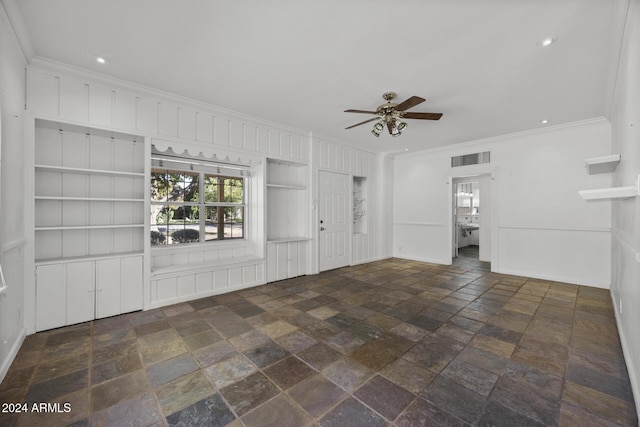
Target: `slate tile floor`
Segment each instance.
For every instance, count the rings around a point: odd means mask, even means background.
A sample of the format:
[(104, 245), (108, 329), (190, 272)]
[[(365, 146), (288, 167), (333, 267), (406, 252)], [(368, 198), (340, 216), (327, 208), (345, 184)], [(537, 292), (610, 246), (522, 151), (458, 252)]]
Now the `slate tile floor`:
[(487, 264), (459, 257), (451, 267), (396, 259), (386, 260), (293, 279), (146, 312), (128, 314), (28, 336), (0, 389), (0, 402), (70, 402), (70, 413), (0, 414), (0, 425), (149, 426), (177, 425), (230, 426), (463, 426), (467, 425), (526, 426), (556, 425), (565, 426), (636, 426), (638, 421), (608, 291), (593, 288), (490, 273)]

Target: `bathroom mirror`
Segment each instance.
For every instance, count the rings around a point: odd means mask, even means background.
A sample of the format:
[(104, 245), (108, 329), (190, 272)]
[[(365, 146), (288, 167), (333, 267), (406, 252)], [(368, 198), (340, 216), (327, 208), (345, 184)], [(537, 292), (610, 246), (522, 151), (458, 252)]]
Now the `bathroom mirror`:
[(456, 184), (456, 199), (457, 214), (458, 216), (471, 215), (478, 215), (480, 209), (479, 186), (479, 182), (462, 182)]

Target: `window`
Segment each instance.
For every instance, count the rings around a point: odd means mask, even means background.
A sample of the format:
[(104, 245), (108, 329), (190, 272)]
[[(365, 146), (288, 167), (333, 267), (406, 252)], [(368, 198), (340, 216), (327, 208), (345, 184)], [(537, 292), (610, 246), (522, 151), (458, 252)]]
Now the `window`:
[[(202, 170), (191, 171), (182, 169), (194, 169), (192, 163), (159, 160), (153, 162), (151, 173), (151, 213), (150, 217), (152, 245), (167, 245), (226, 240), (231, 239), (243, 239), (245, 235), (244, 223), (245, 213), (245, 179), (240, 172), (237, 177), (224, 174), (215, 174)], [(209, 165), (206, 169), (219, 169)]]

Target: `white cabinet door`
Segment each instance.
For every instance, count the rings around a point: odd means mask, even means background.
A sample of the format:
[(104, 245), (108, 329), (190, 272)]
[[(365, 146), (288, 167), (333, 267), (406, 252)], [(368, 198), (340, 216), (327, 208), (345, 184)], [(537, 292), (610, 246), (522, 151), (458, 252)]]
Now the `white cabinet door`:
[(36, 294), (36, 331), (40, 331), (55, 328), (66, 325), (67, 303), (66, 299), (67, 289), (66, 264), (48, 265), (38, 266), (36, 270), (37, 279)]
[(266, 260), (267, 276), (267, 283), (273, 282), (277, 280), (277, 243), (268, 243), (267, 246)]
[(288, 244), (285, 242), (276, 244), (277, 249), (277, 275), (276, 280), (283, 280), (288, 278)]
[(66, 324), (73, 324), (93, 320), (95, 311), (95, 284), (94, 261), (85, 261), (83, 262), (74, 262), (66, 264), (67, 271), (66, 288), (67, 309), (66, 316)]
[(288, 270), (287, 274), (289, 278), (293, 277), (297, 277), (299, 274), (298, 251), (298, 242), (289, 242), (287, 245), (287, 252)]
[(97, 260), (96, 265), (96, 318), (102, 318), (116, 315), (121, 313), (121, 265), (120, 258), (111, 259)]
[(135, 257), (126, 257), (121, 259), (121, 281), (122, 303), (122, 312), (129, 312), (143, 309), (143, 259), (141, 255)]

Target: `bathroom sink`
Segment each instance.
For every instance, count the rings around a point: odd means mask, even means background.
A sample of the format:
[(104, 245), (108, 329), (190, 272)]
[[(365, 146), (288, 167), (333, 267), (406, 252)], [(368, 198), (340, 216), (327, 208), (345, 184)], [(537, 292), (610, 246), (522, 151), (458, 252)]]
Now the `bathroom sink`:
[(461, 229), (464, 231), (472, 231), (480, 229), (478, 224), (460, 224)]

